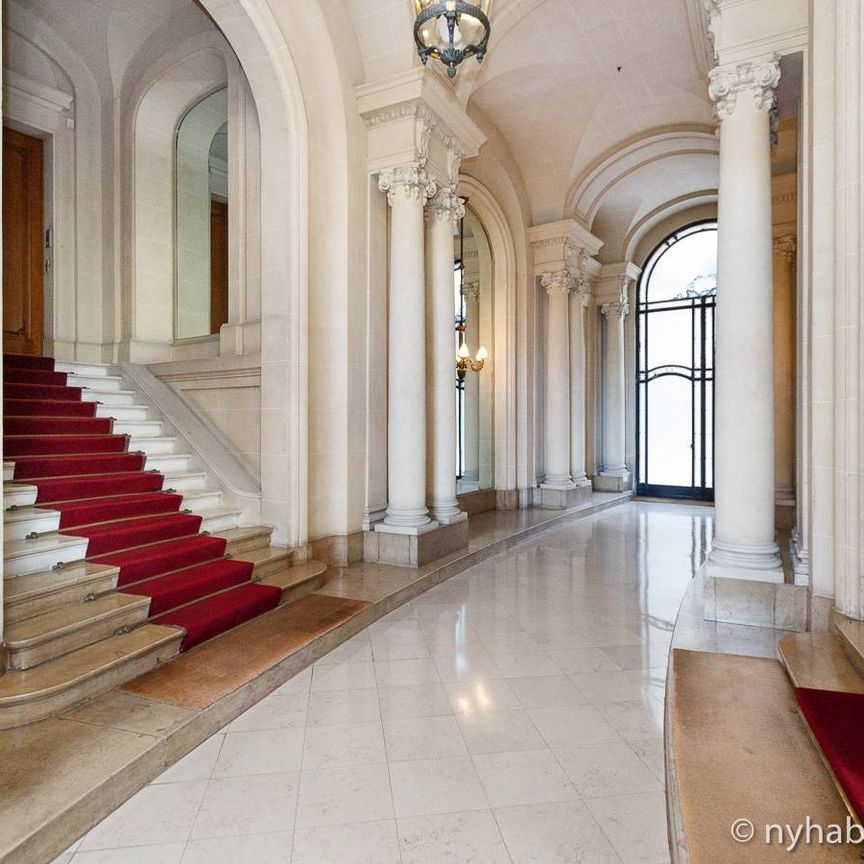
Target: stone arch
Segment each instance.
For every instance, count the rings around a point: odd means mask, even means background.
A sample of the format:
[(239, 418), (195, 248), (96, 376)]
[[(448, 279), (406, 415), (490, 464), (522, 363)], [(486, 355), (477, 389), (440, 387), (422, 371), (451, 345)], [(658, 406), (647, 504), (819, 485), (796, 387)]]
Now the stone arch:
[(519, 470), (527, 471), (527, 454), (522, 460), (517, 452), (516, 382), (517, 350), (516, 340), (517, 276), (516, 255), (512, 235), (503, 210), (487, 188), (473, 177), (462, 173), (459, 184), (460, 195), (469, 199), (469, 205), (483, 228), (489, 243), (492, 265), (493, 300), (494, 378), (494, 473), (494, 489), (505, 492), (516, 492)]

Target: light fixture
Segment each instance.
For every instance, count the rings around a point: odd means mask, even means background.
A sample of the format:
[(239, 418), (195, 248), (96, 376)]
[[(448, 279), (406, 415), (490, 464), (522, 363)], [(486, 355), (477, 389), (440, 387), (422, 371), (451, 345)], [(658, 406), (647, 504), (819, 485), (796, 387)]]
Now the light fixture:
[(471, 360), (470, 351), (464, 340), (465, 336), (466, 323), (464, 317), (458, 317), (455, 330), (459, 335), (459, 344), (456, 356), (457, 380), (457, 387), (462, 390), (469, 367), (474, 373), (479, 373), (484, 367), (488, 354), (487, 350), (482, 346), (478, 349), (475, 359)]
[(414, 36), (420, 58), (425, 66), (429, 57), (440, 60), (447, 68), (447, 74), (452, 79), (456, 74), (456, 66), (468, 57), (475, 56), (481, 63), (486, 52), (490, 34), (489, 14), (492, 0), (476, 0), (475, 4), (462, 0), (443, 0), (439, 3), (432, 0), (413, 0), (416, 14), (414, 26)]

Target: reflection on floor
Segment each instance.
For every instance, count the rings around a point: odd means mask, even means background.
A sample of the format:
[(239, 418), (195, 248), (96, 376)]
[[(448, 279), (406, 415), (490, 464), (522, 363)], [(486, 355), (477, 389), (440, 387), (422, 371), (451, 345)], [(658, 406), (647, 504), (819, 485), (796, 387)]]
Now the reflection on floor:
[(361, 632), (242, 715), (122, 806), (56, 860), (65, 864), (266, 862), (270, 864), (345, 862), (590, 862), (594, 864), (663, 864), (669, 860), (663, 785), (662, 713), (667, 655), (677, 609), (702, 558), (710, 508), (631, 503), (558, 528), (459, 574)]

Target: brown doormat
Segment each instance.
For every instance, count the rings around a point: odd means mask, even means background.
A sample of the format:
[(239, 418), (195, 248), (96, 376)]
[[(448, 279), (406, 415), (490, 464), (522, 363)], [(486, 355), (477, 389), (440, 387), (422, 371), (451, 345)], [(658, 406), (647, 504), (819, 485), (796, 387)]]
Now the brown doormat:
[(367, 608), (370, 604), (366, 601), (315, 594), (311, 594), (281, 607), (194, 649), (125, 684), (123, 688), (149, 698), (188, 708), (204, 709)]
[[(793, 690), (780, 664), (776, 660), (673, 649), (673, 702), (671, 715), (684, 833), (692, 864), (769, 864), (773, 862), (861, 862), (856, 846), (818, 843), (818, 825), (826, 831), (834, 824), (846, 828), (847, 811), (806, 732), (799, 716)], [(771, 828), (771, 843), (766, 842), (766, 826), (805, 827), (793, 852), (786, 849), (793, 843), (787, 832), (782, 844), (776, 829)], [(746, 818), (756, 831), (750, 842), (736, 842), (732, 837), (733, 824)], [(738, 822), (737, 829), (743, 837), (749, 832), (746, 824)], [(806, 842), (808, 819), (810, 843)]]

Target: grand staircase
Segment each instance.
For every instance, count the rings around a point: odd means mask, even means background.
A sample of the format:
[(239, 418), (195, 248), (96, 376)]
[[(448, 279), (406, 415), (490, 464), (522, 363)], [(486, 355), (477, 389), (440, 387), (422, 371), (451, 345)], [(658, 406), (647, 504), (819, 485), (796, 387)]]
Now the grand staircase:
[(51, 358), (4, 357), (4, 568), (5, 674), (0, 675), (0, 729), (38, 720), (111, 688), (207, 640), (321, 586), (325, 566), (315, 561), (292, 566), (290, 550), (271, 546), (269, 527), (239, 527), (239, 512), (223, 505), (222, 495), (177, 438), (163, 435), (163, 422), (109, 366), (55, 363)]

